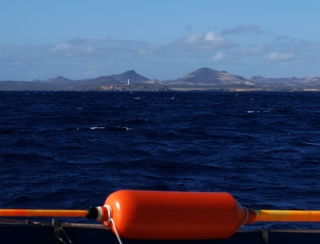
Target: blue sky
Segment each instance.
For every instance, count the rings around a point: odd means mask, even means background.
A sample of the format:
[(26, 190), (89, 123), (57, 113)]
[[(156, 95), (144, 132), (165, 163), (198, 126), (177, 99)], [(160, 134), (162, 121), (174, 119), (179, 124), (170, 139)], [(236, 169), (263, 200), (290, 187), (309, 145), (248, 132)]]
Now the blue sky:
[(247, 78), (257, 75), (268, 77), (294, 77), (320, 76), (320, 33), (319, 29), (320, 17), (320, 1), (316, 0), (301, 1), (295, 0), (270, 0), (266, 1), (248, 0), (244, 1), (236, 0), (163, 0), (159, 1), (151, 0), (118, 1), (102, 0), (57, 0), (53, 1), (33, 0), (12, 0), (0, 2), (0, 80), (24, 80), (47, 79), (59, 74), (70, 79), (80, 79), (122, 73), (128, 70), (132, 70), (151, 79), (156, 78), (161, 80), (174, 79), (201, 67), (207, 67), (243, 76)]

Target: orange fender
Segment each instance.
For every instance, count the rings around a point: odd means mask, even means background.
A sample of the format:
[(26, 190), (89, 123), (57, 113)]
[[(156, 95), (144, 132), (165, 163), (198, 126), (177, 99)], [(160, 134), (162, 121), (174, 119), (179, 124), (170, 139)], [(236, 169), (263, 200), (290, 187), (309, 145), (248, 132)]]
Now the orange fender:
[[(239, 204), (229, 193), (193, 192), (173, 192), (151, 191), (121, 190), (111, 194), (105, 201), (105, 205), (109, 205), (112, 210), (112, 218), (114, 221), (120, 237), (134, 239), (217, 239), (228, 238), (248, 220), (248, 211)], [(104, 215), (101, 220), (106, 221), (109, 217), (104, 206)], [(114, 226), (109, 223), (110, 228), (114, 231)], [(104, 225), (108, 225), (105, 221)]]

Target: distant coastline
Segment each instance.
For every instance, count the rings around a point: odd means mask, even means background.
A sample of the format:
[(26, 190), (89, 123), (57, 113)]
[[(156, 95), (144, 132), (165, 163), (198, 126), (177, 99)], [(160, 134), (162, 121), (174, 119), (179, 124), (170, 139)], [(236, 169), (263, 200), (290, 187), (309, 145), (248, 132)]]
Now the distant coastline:
[(223, 91), (238, 92), (261, 91), (291, 91), (320, 92), (320, 77), (314, 77), (298, 78), (294, 77), (286, 78), (265, 78), (260, 76), (256, 76), (249, 78), (245, 78), (241, 76), (229, 73), (225, 71), (219, 71), (209, 68), (200, 68), (179, 78), (172, 80), (162, 81), (155, 79), (150, 79), (139, 74), (133, 70), (125, 72), (121, 74), (116, 74), (89, 79), (75, 80), (71, 80), (62, 76), (58, 76), (42, 81), (38, 80), (32, 81), (11, 81), (13, 80), (0, 81), (0, 91), (119, 91), (144, 91), (148, 92), (171, 91), (179, 91), (183, 92), (192, 91)]

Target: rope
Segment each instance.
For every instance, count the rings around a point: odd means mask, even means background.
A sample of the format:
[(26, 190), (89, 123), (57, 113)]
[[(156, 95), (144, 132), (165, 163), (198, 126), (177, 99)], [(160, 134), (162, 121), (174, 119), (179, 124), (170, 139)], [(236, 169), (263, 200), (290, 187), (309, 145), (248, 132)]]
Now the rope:
[(260, 230), (262, 234), (263, 243), (265, 244), (269, 244), (269, 239), (268, 230), (259, 229), (258, 227), (258, 230)]
[(246, 211), (246, 218), (244, 222), (240, 227), (239, 229), (243, 227), (246, 223), (248, 220), (249, 215), (248, 208), (244, 207)]
[(119, 243), (122, 244), (122, 242), (118, 233), (115, 222), (114, 221), (112, 218), (112, 210), (110, 206), (109, 205), (105, 205), (106, 209), (107, 207), (108, 213), (108, 217), (109, 217), (107, 221), (106, 221), (109, 225), (111, 221), (111, 224), (112, 222), (115, 232), (115, 233)]
[[(61, 226), (60, 222), (58, 220), (54, 219), (52, 219), (52, 225), (54, 229), (54, 233), (56, 238), (61, 242), (65, 244), (73, 244), (71, 240), (65, 231)], [(64, 241), (62, 237), (61, 238), (61, 233), (62, 231), (65, 236), (65, 237), (68, 242)]]

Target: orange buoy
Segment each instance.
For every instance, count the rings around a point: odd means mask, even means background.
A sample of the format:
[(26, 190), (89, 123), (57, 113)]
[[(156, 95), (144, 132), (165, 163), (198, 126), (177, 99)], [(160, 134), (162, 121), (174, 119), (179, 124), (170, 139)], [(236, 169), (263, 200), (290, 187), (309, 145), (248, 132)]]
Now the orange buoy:
[[(235, 231), (247, 222), (249, 213), (247, 209), (243, 207), (228, 193), (194, 192), (173, 192), (153, 191), (121, 190), (111, 194), (106, 200), (104, 206), (98, 209), (99, 215), (97, 219), (104, 222), (105, 225), (109, 225), (114, 232), (118, 232), (120, 237), (134, 239), (169, 239), (173, 240), (182, 239), (217, 239), (228, 238), (233, 235)], [(116, 227), (116, 231), (113, 224), (107, 224), (110, 217), (112, 218)]]

